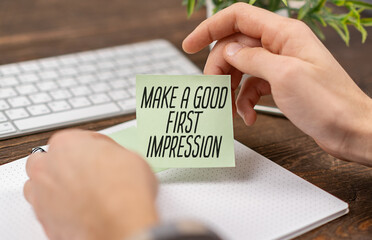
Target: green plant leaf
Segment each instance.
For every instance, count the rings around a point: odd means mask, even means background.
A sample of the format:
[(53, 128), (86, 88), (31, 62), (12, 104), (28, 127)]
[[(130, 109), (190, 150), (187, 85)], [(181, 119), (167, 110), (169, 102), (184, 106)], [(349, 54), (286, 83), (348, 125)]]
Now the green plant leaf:
[(319, 12), (324, 6), (326, 2), (326, 0), (320, 0), (317, 4), (311, 11), (311, 13), (315, 12)]
[(323, 27), (326, 27), (327, 25), (326, 21), (324, 20), (322, 16), (316, 13), (311, 15), (317, 20), (317, 21), (321, 23)]
[(362, 37), (362, 43), (366, 43), (365, 42), (367, 38), (368, 34), (365, 28), (361, 25), (357, 28), (358, 30), (359, 32), (360, 30)]
[[(346, 28), (346, 32), (345, 29), (342, 25), (341, 27), (337, 24), (341, 24), (337, 22), (329, 22), (328, 24), (335, 30), (344, 41), (348, 47), (349, 45), (349, 32), (346, 25), (345, 24)], [(342, 27), (343, 29), (340, 28)], [(345, 32), (342, 31), (344, 30)]]
[(192, 14), (194, 10), (195, 6), (195, 4), (196, 0), (188, 0), (187, 7), (188, 19)]
[(345, 4), (345, 0), (332, 0), (331, 2), (337, 6), (344, 6)]
[(325, 40), (325, 36), (322, 31), (318, 26), (311, 18), (307, 18), (305, 22), (308, 24), (308, 25), (313, 31), (321, 40)]
[(218, 5), (222, 3), (222, 1), (220, 0), (212, 0), (214, 5), (217, 7)]
[(372, 18), (362, 18), (364, 19), (360, 19), (362, 20), (360, 21), (362, 25), (368, 27), (372, 26)]
[(354, 16), (348, 18), (346, 23), (352, 24), (361, 34), (362, 36), (362, 42), (363, 44), (366, 40), (368, 34), (364, 27), (363, 27), (361, 22), (359, 13), (355, 13), (355, 10), (353, 13)]
[(302, 20), (307, 14), (310, 10), (311, 9), (310, 4), (310, 2), (306, 2), (300, 9), (298, 13), (298, 14), (297, 18), (300, 20)]
[(205, 5), (205, 0), (197, 0), (196, 6), (195, 9), (198, 10), (203, 6)]
[(249, 4), (252, 5), (257, 1), (255, 0), (249, 0)]
[(357, 1), (351, 0), (347, 0), (346, 2), (345, 0), (345, 5), (349, 3), (350, 3), (355, 7), (367, 9), (372, 9), (372, 4), (366, 3), (368, 2)]
[(282, 1), (286, 7), (287, 6), (288, 6), (287, 0), (282, 0)]

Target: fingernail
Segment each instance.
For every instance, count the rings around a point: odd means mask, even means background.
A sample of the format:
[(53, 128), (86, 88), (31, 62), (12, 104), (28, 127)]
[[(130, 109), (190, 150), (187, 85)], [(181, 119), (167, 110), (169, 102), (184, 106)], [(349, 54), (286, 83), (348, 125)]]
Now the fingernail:
[(243, 46), (241, 44), (233, 42), (234, 43), (229, 43), (226, 48), (226, 52), (228, 56), (232, 56), (236, 54), (239, 50), (243, 48)]
[(245, 113), (240, 111), (241, 110), (237, 109), (237, 112), (240, 117), (244, 120), (244, 117)]

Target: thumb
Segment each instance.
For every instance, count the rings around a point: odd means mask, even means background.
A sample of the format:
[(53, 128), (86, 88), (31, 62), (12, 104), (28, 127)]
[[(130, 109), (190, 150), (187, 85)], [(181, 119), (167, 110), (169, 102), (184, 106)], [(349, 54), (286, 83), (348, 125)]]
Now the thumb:
[(246, 73), (266, 80), (270, 82), (277, 77), (282, 67), (288, 66), (288, 61), (293, 61), (294, 58), (286, 56), (277, 55), (270, 52), (264, 48), (260, 47), (248, 47), (235, 42), (225, 45), (224, 55), (225, 60), (232, 66), (244, 73)]

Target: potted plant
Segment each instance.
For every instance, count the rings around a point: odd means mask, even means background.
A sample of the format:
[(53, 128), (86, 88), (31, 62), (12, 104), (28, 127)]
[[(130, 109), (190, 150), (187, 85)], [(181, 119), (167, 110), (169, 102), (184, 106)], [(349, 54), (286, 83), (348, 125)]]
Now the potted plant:
[(320, 39), (324, 40), (325, 37), (320, 26), (331, 26), (339, 35), (346, 44), (349, 45), (350, 36), (348, 26), (354, 27), (361, 33), (363, 44), (367, 38), (367, 32), (364, 27), (372, 26), (372, 18), (367, 18), (362, 16), (362, 12), (367, 9), (372, 9), (372, 4), (356, 0), (292, 0), (288, 2), (285, 0), (183, 0), (183, 2), (187, 7), (188, 17), (196, 10), (205, 5), (209, 6), (210, 11), (213, 14), (237, 2), (244, 2), (275, 12), (285, 12), (288, 17), (296, 18), (305, 22), (317, 35)]

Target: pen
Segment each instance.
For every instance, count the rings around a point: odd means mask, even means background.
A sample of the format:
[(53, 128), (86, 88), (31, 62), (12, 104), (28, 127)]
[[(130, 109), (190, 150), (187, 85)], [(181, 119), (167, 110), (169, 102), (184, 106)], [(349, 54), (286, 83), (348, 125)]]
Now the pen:
[(255, 105), (254, 110), (256, 110), (258, 112), (265, 114), (272, 115), (274, 116), (285, 117), (285, 116), (281, 110), (280, 110), (276, 107), (272, 107), (260, 105)]
[(31, 153), (32, 154), (36, 153), (37, 152), (47, 152), (41, 147), (34, 147), (36, 148), (32, 148)]

